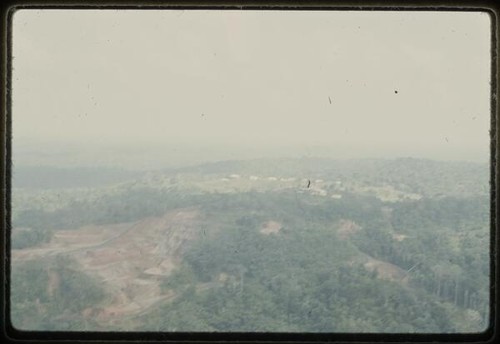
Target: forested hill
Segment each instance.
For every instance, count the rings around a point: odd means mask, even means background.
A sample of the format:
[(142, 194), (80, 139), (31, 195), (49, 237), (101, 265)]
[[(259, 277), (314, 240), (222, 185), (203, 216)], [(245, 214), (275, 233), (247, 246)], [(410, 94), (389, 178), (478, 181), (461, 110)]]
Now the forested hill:
[(169, 178), (173, 176), (194, 175), (217, 176), (228, 176), (232, 174), (263, 177), (320, 179), (348, 182), (365, 185), (389, 185), (406, 192), (418, 193), (426, 196), (447, 195), (464, 195), (487, 194), (489, 190), (489, 168), (487, 163), (457, 162), (447, 162), (412, 158), (339, 160), (320, 158), (303, 158), (236, 160), (222, 161), (146, 173), (142, 171), (126, 170), (120, 168), (100, 167), (81, 167), (65, 168), (49, 166), (13, 166), (12, 171), (13, 188), (34, 189), (56, 189), (111, 186), (128, 182), (140, 183), (144, 175), (153, 175), (157, 178)]
[(487, 165), (410, 159), (334, 161), (318, 159), (284, 159), (279, 161), (261, 160), (224, 162), (168, 171), (156, 171), (136, 179), (101, 188), (37, 190), (14, 195), (13, 228), (12, 310), (15, 325), (28, 330), (214, 331), (303, 332), (478, 332), (487, 328), (489, 312), (489, 202)]
[(438, 161), (426, 159), (405, 158), (391, 159), (368, 159), (340, 160), (320, 158), (309, 158), (305, 157), (294, 159), (290, 158), (274, 159), (232, 160), (209, 163), (163, 171), (167, 175), (197, 174), (204, 175), (223, 175), (234, 174), (289, 178), (294, 177), (312, 179), (321, 178), (327, 180), (338, 180), (367, 185), (379, 185), (388, 184), (404, 191), (419, 193), (426, 196), (447, 195), (466, 195), (487, 194), (489, 190), (489, 164), (483, 163), (452, 161)]

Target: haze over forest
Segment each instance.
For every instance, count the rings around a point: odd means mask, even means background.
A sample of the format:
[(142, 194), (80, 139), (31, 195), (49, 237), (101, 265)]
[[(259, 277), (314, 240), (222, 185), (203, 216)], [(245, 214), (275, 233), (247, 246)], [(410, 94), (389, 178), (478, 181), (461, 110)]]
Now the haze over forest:
[(367, 143), (351, 144), (341, 144), (334, 146), (308, 144), (298, 145), (266, 145), (259, 142), (244, 144), (237, 142), (225, 144), (217, 144), (212, 142), (200, 143), (179, 142), (161, 143), (130, 142), (124, 143), (107, 143), (64, 141), (51, 141), (13, 140), (13, 166), (32, 166), (83, 167), (110, 167), (141, 171), (190, 166), (204, 163), (228, 160), (247, 160), (263, 158), (311, 158), (348, 159), (371, 159), (375, 158), (390, 159), (410, 157), (443, 161), (468, 161), (482, 163), (487, 163), (490, 158), (487, 142), (480, 153), (473, 149), (456, 151), (440, 152), (436, 150), (428, 150), (417, 147), (397, 147), (380, 149), (375, 145), (371, 145)]
[[(448, 160), (488, 161), (490, 114), (490, 19), (486, 13), (435, 12), (204, 11), (36, 11), (20, 10), (14, 15), (13, 48), (13, 128), (15, 163), (23, 163), (24, 152), (31, 152), (30, 160), (43, 155), (48, 160), (55, 151), (68, 151), (68, 164), (81, 158), (87, 164), (113, 160), (112, 146), (132, 150), (131, 155), (154, 151), (156, 155), (144, 159), (178, 163), (277, 156), (299, 156), (339, 158), (385, 158), (408, 157)], [(81, 156), (86, 151), (98, 161)]]

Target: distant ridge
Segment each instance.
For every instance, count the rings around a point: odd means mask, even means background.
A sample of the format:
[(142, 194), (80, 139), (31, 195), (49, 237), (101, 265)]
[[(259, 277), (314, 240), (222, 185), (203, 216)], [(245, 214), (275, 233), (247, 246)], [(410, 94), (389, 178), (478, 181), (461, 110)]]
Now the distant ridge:
[(329, 178), (368, 180), (372, 183), (379, 184), (403, 185), (413, 191), (427, 195), (448, 194), (487, 194), (489, 186), (489, 165), (485, 163), (460, 161), (440, 161), (428, 159), (405, 157), (390, 159), (334, 159), (310, 157), (284, 158), (277, 159), (267, 158), (247, 160), (228, 160), (173, 169), (163, 170), (162, 173), (173, 174), (228, 175), (232, 174), (308, 178)]
[(13, 187), (22, 188), (45, 189), (70, 188), (83, 187), (97, 187), (114, 184), (139, 177), (141, 173), (120, 168), (104, 167), (83, 167), (65, 168), (49, 166), (15, 166), (12, 170), (12, 177)]

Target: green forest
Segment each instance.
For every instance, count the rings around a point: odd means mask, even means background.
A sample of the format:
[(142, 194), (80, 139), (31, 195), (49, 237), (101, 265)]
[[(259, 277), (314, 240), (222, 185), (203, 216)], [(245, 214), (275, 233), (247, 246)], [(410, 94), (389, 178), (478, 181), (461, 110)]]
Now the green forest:
[[(96, 276), (83, 270), (69, 253), (54, 253), (35, 260), (13, 261), (11, 281), (11, 314), (14, 325), (22, 329), (41, 330), (256, 332), (354, 332), (383, 333), (432, 333), (479, 332), (487, 329), (489, 313), (489, 196), (482, 191), (447, 192), (446, 188), (437, 195), (430, 195), (415, 199), (387, 202), (372, 194), (350, 189), (341, 190), (342, 198), (322, 197), (292, 188), (230, 192), (205, 192), (180, 185), (184, 171), (175, 171), (167, 175), (173, 186), (165, 188), (143, 185), (134, 187), (124, 184), (118, 192), (104, 193), (92, 200), (76, 199), (54, 210), (26, 206), (13, 217), (12, 248), (20, 251), (48, 246), (58, 230), (78, 230), (83, 226), (132, 222), (181, 209), (195, 209), (203, 220), (196, 223), (196, 236), (184, 243), (176, 261), (176, 267), (170, 274), (158, 277), (161, 294), (174, 296), (144, 311), (106, 324), (89, 315), (86, 309), (104, 307), (110, 304), (112, 290)], [(262, 230), (269, 221), (280, 225), (267, 234)], [(419, 191), (408, 179), (398, 180), (413, 192)], [(210, 170), (190, 172), (205, 175), (221, 172)], [(333, 171), (321, 169), (323, 178)]]

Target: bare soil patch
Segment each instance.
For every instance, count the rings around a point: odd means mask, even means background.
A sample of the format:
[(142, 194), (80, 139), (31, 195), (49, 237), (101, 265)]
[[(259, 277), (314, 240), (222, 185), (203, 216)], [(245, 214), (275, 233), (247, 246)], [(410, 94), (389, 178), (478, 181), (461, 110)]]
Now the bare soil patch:
[(348, 239), (351, 235), (355, 233), (361, 229), (361, 226), (360, 226), (353, 221), (348, 219), (343, 219), (338, 222), (338, 228), (337, 232), (340, 239), (344, 240)]
[[(101, 280), (111, 296), (107, 305), (100, 307), (90, 307), (82, 313), (108, 324), (118, 322), (125, 316), (139, 315), (159, 302), (173, 297), (171, 292), (161, 293), (160, 286), (161, 281), (172, 273), (180, 262), (185, 244), (197, 236), (200, 221), (198, 209), (184, 208), (172, 211), (158, 217), (149, 217), (135, 222), (100, 226), (86, 226), (76, 230), (62, 230), (56, 232), (51, 242), (38, 247), (12, 251), (13, 260), (28, 260), (41, 258), (62, 253), (76, 260), (83, 271)], [(58, 276), (51, 276), (48, 287), (50, 292), (57, 288)]]
[(397, 282), (406, 285), (407, 281), (407, 275), (405, 270), (391, 263), (376, 259), (368, 255), (367, 258), (363, 265), (368, 271), (376, 271), (378, 278)]
[(271, 221), (264, 223), (260, 230), (260, 233), (265, 234), (263, 235), (277, 234), (279, 233), (283, 226), (282, 225), (280, 222), (269, 220)]

